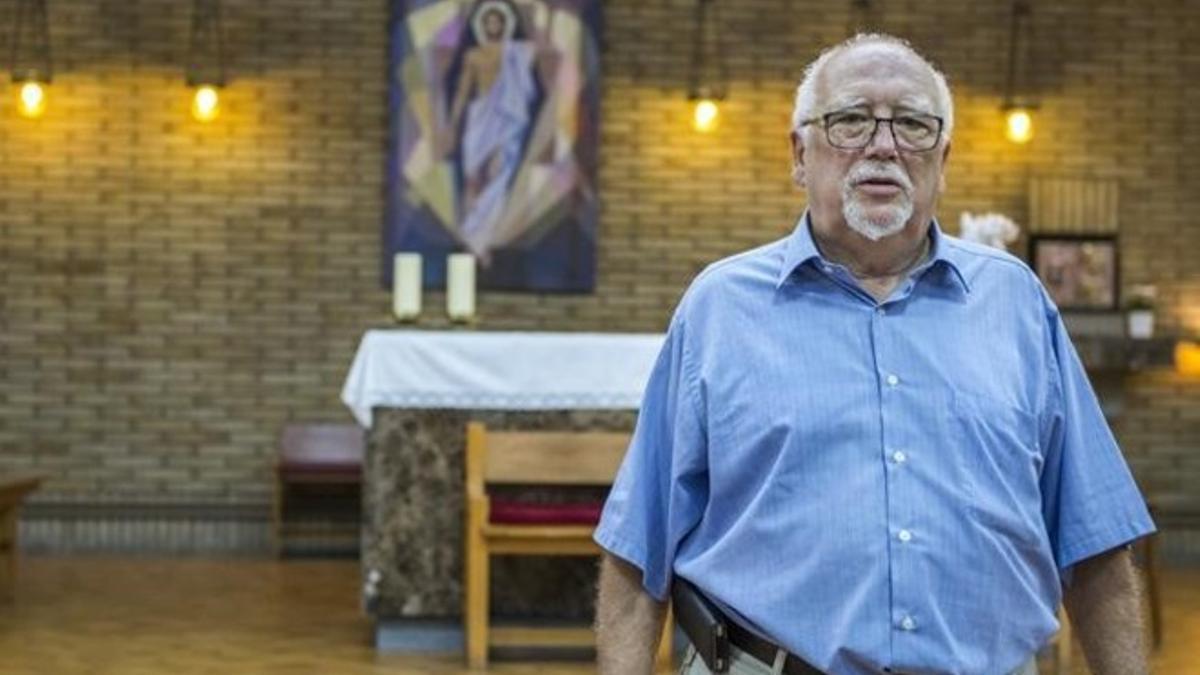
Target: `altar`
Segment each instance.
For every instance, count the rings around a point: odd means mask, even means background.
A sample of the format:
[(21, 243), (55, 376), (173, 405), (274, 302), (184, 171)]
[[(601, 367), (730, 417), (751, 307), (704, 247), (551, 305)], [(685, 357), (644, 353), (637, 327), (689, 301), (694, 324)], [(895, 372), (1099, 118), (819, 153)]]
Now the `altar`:
[[(364, 335), (343, 388), (342, 399), (367, 432), (363, 474), (362, 593), (363, 608), (376, 622), (376, 645), (382, 649), (453, 651), (461, 646), (463, 489), (466, 422), (476, 419), (496, 428), (632, 430), (644, 387), (664, 339), (660, 334), (484, 332), (373, 330)], [(552, 620), (591, 621), (596, 564), (594, 559), (523, 559), (518, 566), (503, 558), (495, 561), (492, 586), (493, 615)], [(530, 494), (534, 499), (555, 500), (555, 494)]]

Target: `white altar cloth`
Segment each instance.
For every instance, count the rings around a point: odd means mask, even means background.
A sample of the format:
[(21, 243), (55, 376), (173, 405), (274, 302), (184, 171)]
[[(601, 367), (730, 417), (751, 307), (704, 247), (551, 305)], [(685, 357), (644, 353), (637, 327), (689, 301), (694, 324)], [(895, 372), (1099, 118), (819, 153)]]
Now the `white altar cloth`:
[(340, 396), (362, 426), (371, 427), (373, 407), (527, 410), (568, 409), (636, 409), (664, 338), (661, 334), (515, 332), (457, 332), (401, 330), (369, 330), (363, 337)]

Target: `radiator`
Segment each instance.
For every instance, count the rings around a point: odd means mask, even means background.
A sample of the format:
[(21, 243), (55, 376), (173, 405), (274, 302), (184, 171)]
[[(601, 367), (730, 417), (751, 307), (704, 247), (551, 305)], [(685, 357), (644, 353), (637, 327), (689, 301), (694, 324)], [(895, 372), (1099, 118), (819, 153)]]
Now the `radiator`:
[(124, 501), (117, 499), (65, 500), (44, 499), (29, 502), (22, 510), (20, 518), (20, 541), (22, 550), (31, 553), (65, 553), (88, 552), (190, 554), (257, 554), (269, 551), (271, 541), (270, 506), (263, 504), (198, 503)]

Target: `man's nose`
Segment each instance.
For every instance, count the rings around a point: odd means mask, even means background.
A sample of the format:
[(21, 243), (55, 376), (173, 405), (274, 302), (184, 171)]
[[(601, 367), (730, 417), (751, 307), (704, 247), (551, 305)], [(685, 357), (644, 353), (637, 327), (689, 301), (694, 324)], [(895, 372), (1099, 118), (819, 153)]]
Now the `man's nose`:
[(867, 146), (864, 150), (866, 157), (895, 157), (899, 154), (891, 120), (879, 120), (872, 136)]

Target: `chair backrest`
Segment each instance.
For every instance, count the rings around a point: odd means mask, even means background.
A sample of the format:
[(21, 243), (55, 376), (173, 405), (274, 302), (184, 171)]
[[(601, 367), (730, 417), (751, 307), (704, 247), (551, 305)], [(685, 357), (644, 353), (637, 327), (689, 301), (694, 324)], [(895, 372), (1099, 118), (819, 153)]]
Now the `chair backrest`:
[(28, 493), (37, 489), (43, 480), (43, 476), (31, 474), (6, 474), (0, 473), (0, 505), (17, 503)]
[(280, 443), (280, 464), (284, 466), (321, 466), (340, 467), (361, 466), (364, 453), (364, 430), (355, 424), (288, 424), (283, 431)]
[(468, 424), (467, 481), (478, 485), (486, 483), (544, 485), (608, 485), (612, 483), (630, 441), (630, 434), (626, 432), (582, 431), (495, 431), (478, 422)]

